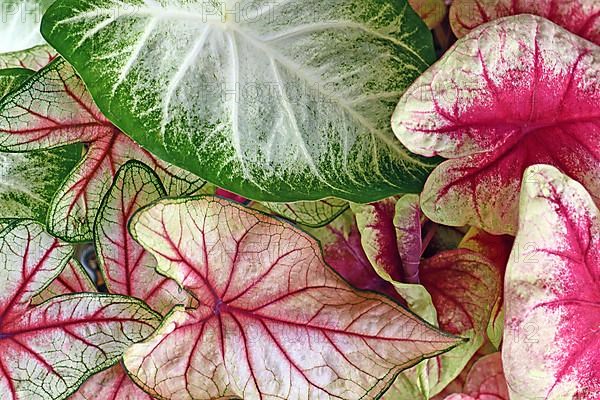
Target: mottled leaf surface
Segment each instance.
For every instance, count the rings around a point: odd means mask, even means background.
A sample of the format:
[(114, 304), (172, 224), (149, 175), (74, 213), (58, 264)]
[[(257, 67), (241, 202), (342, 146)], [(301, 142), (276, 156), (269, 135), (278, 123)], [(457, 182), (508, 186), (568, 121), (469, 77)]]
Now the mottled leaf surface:
[(48, 225), (52, 233), (66, 240), (75, 242), (91, 240), (94, 219), (101, 201), (112, 181), (119, 166), (131, 159), (137, 159), (151, 166), (163, 180), (169, 194), (178, 195), (195, 191), (204, 183), (194, 175), (160, 160), (137, 145), (107, 120), (95, 106), (83, 83), (68, 64), (62, 59), (57, 59), (0, 102), (0, 149), (6, 151), (30, 151), (53, 148), (72, 143), (84, 142), (88, 144), (85, 156), (70, 173), (52, 200), (49, 214)]
[(594, 198), (600, 195), (600, 47), (573, 34), (545, 19), (530, 14), (501, 19), (476, 29), (462, 39), (411, 86), (403, 96), (394, 114), (392, 125), (397, 136), (411, 151), (428, 156), (438, 154), (451, 159), (438, 166), (427, 180), (421, 198), (422, 211), (435, 222), (453, 226), (473, 225), (495, 234), (515, 234), (517, 226), (517, 200), (523, 172), (528, 166), (539, 163), (553, 164), (582, 183)]
[(406, 151), (394, 137), (388, 121), (401, 94), (435, 58), (430, 33), (405, 0), (299, 0), (279, 2), (257, 1), (207, 1), (57, 0), (41, 22), (43, 35), (80, 73), (101, 110), (128, 135), (161, 158), (193, 172), (216, 185), (253, 200), (268, 201), (316, 200), (332, 196), (360, 202), (377, 200), (401, 192), (415, 192), (421, 189), (424, 178), (436, 161), (423, 159)]
[(90, 374), (113, 364), (126, 348), (134, 342), (145, 339), (155, 328), (159, 321), (157, 315), (140, 302), (131, 298), (94, 294), (80, 294), (59, 296), (34, 307), (29, 306), (30, 300), (46, 287), (61, 271), (72, 255), (72, 248), (45, 233), (39, 224), (27, 221), (14, 223), (0, 232), (0, 279), (4, 282), (0, 300), (0, 392), (6, 400), (61, 400), (67, 398)]
[(323, 262), (316, 240), (288, 224), (223, 199), (211, 197), (194, 198), (163, 200), (140, 211), (133, 217), (130, 228), (135, 238), (158, 259), (158, 272), (173, 278), (197, 298), (200, 305), (193, 311), (174, 310), (149, 341), (132, 346), (125, 354), (125, 366), (137, 382), (158, 398), (197, 399), (248, 398), (326, 399), (375, 399), (399, 372), (426, 357), (431, 357), (457, 344), (459, 340), (435, 330), (388, 298), (374, 293), (355, 291)]
[(463, 389), (463, 393), (447, 396), (445, 400), (509, 400), (508, 388), (504, 377), (501, 354), (500, 351), (492, 354), (485, 356), (476, 361), (468, 373)]
[(473, 29), (482, 24), (500, 18), (520, 14), (535, 14), (546, 18), (580, 36), (600, 45), (600, 3), (595, 0), (571, 0), (567, 1), (559, 0), (453, 0), (450, 10), (450, 21), (452, 29), (458, 38), (465, 35)]
[(600, 213), (592, 198), (580, 184), (551, 166), (534, 166), (526, 171), (520, 200), (519, 229), (507, 269), (505, 283), (505, 305), (506, 309), (503, 360), (511, 399), (597, 399), (600, 395), (600, 335), (598, 331), (600, 296), (598, 288), (600, 260)]

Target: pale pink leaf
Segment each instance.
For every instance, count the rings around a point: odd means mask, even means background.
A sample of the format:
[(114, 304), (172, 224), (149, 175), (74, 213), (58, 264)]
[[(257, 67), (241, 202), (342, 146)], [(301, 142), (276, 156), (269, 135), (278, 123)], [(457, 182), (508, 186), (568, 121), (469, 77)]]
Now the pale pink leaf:
[(155, 271), (156, 259), (134, 240), (129, 233), (127, 227), (131, 217), (138, 209), (166, 196), (166, 191), (156, 174), (148, 166), (136, 161), (129, 161), (120, 168), (112, 185), (100, 205), (95, 226), (95, 241), (100, 269), (109, 292), (139, 298), (148, 304), (151, 308), (164, 315), (176, 304), (189, 305), (189, 295), (179, 287), (175, 281), (160, 275)]
[(424, 357), (434, 356), (458, 344), (460, 339), (440, 333), (385, 296), (354, 290), (324, 263), (317, 241), (286, 223), (228, 201), (213, 197), (162, 200), (140, 211), (133, 217), (130, 228), (135, 238), (158, 259), (158, 272), (173, 278), (197, 298), (200, 305), (193, 311), (173, 310), (150, 340), (133, 346), (124, 354), (125, 366), (141, 386), (159, 398), (195, 399), (248, 398), (326, 399), (375, 399), (391, 382), (398, 372), (415, 364)]
[(419, 283), (419, 266), (422, 252), (421, 227), (421, 220), (422, 216), (419, 204), (419, 195), (403, 195), (397, 202), (395, 208), (395, 214), (393, 220), (396, 234), (397, 248), (401, 260), (404, 279), (404, 283)]
[(580, 36), (600, 45), (600, 3), (596, 0), (466, 0), (455, 0), (452, 4), (450, 10), (450, 24), (456, 36), (460, 38), (481, 24), (504, 17), (521, 14), (535, 14), (546, 18)]
[(58, 277), (53, 280), (47, 287), (34, 298), (32, 300), (32, 304), (39, 304), (49, 299), (63, 294), (87, 292), (96, 292), (97, 290), (86, 271), (76, 259), (70, 259)]
[(505, 283), (505, 305), (506, 309), (503, 359), (506, 378), (512, 399), (530, 398), (591, 400), (600, 398), (600, 335), (598, 329), (600, 325), (600, 291), (598, 285), (600, 269), (600, 213), (591, 196), (582, 185), (551, 166), (538, 165), (528, 169), (524, 176), (519, 208), (519, 229), (507, 269)]
[(517, 226), (517, 198), (523, 172), (528, 166), (539, 163), (555, 165), (584, 184), (596, 200), (600, 193), (600, 47), (567, 31), (544, 18), (530, 15), (520, 15), (497, 20), (474, 30), (463, 38), (405, 92), (394, 114), (392, 124), (396, 135), (409, 150), (427, 156), (440, 155), (450, 159), (436, 168), (427, 180), (421, 198), (422, 211), (433, 221), (452, 226), (474, 225), (492, 233), (515, 234)]
[(27, 221), (10, 224), (0, 234), (0, 280), (6, 283), (0, 296), (0, 392), (3, 400), (50, 400), (65, 399), (90, 375), (115, 363), (128, 346), (149, 336), (159, 323), (158, 316), (139, 301), (131, 298), (89, 293), (57, 296), (35, 307), (29, 307), (30, 300), (46, 287), (60, 273), (72, 254), (72, 248), (45, 233), (39, 224)]
[(8, 52), (0, 54), (0, 69), (15, 68), (25, 68), (37, 71), (51, 62), (57, 55), (56, 51), (48, 45), (42, 44), (24, 50)]

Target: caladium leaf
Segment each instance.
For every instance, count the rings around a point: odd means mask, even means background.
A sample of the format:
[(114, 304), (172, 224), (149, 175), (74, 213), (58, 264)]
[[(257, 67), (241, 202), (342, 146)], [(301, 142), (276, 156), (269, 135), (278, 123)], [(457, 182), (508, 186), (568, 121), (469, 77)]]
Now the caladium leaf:
[[(0, 153), (0, 218), (29, 218), (44, 222), (46, 218), (47, 211), (54, 195), (61, 185), (64, 178), (80, 159), (81, 153), (81, 146), (73, 146), (42, 152), (23, 154)], [(10, 69), (0, 70), (0, 99), (17, 88), (35, 72), (25, 69)]]
[(24, 50), (5, 53), (0, 53), (0, 68), (4, 69), (11, 68), (25, 68), (37, 71), (50, 63), (57, 55), (56, 51), (48, 45), (40, 45)]
[(373, 293), (355, 291), (323, 262), (317, 242), (291, 225), (226, 200), (213, 197), (162, 200), (138, 212), (131, 221), (130, 230), (139, 242), (157, 258), (159, 272), (176, 280), (199, 300), (200, 306), (194, 311), (173, 310), (150, 340), (131, 347), (124, 356), (125, 366), (139, 384), (156, 397), (181, 399), (260, 398), (264, 397), (296, 399), (377, 398), (399, 371), (460, 343), (460, 339), (440, 333), (386, 297)]
[(28, 78), (36, 72), (28, 69), (22, 68), (8, 68), (6, 69), (0, 69), (0, 99), (4, 97), (12, 91), (14, 91), (20, 85)]
[(239, 3), (171, 0), (160, 2), (125, 0), (57, 0), (44, 16), (42, 24), (43, 36), (78, 70), (101, 110), (128, 135), (161, 158), (193, 172), (216, 185), (253, 200), (266, 201), (316, 200), (332, 196), (360, 202), (373, 201), (401, 192), (418, 192), (430, 168), (438, 162), (413, 156), (396, 141), (387, 122), (401, 93), (435, 58), (430, 33), (405, 0), (348, 0), (264, 2), (243, 1)]
[(52, 233), (65, 240), (75, 242), (91, 240), (93, 223), (98, 207), (118, 168), (129, 159), (137, 159), (151, 166), (163, 180), (171, 195), (185, 194), (196, 190), (205, 183), (194, 175), (160, 160), (134, 143), (106, 119), (95, 106), (83, 83), (68, 64), (62, 59), (57, 59), (0, 102), (0, 151), (27, 151), (52, 148), (71, 143), (84, 142), (89, 144), (85, 156), (69, 175), (53, 199), (49, 213), (48, 225)]
[(410, 150), (428, 156), (438, 154), (451, 159), (441, 164), (428, 179), (421, 197), (422, 211), (433, 221), (453, 226), (474, 225), (492, 233), (514, 234), (517, 227), (517, 200), (522, 174), (527, 166), (538, 163), (555, 165), (584, 184), (592, 196), (600, 196), (600, 47), (571, 33), (543, 18), (529, 14), (501, 19), (476, 29), (462, 39), (435, 65), (419, 78), (403, 96), (394, 114), (392, 125), (395, 133)]
[(36, 305), (54, 297), (64, 294), (91, 292), (97, 292), (96, 288), (89, 276), (81, 264), (76, 259), (70, 259), (58, 277), (51, 282), (48, 286), (32, 299), (32, 304)]
[(596, 399), (600, 394), (600, 367), (598, 327), (600, 323), (598, 309), (600, 302), (598, 286), (600, 259), (600, 213), (592, 198), (580, 184), (551, 166), (535, 166), (528, 169), (524, 177), (519, 210), (519, 229), (507, 268), (505, 282), (505, 304), (506, 308), (503, 361), (511, 399)]
[(443, 20), (446, 15), (447, 8), (444, 0), (407, 0), (411, 6), (417, 13), (430, 29), (432, 29), (439, 25)]
[(263, 202), (262, 204), (274, 213), (283, 217), (293, 222), (309, 227), (316, 228), (321, 227), (330, 223), (349, 208), (349, 203), (344, 200), (333, 198), (329, 198), (316, 201), (306, 201), (286, 203)]
[(473, 227), (467, 233), (459, 245), (460, 248), (469, 249), (483, 255), (491, 261), (493, 265), (497, 268), (500, 275), (501, 289), (494, 306), (487, 330), (488, 337), (491, 343), (498, 349), (502, 339), (504, 329), (503, 288), (503, 281), (506, 267), (511, 251), (513, 243), (513, 238), (507, 235), (493, 235), (477, 228)]
[[(409, 399), (406, 395), (406, 386), (417, 385), (421, 386), (411, 389), (415, 392), (421, 392), (423, 387), (429, 391), (422, 397), (427, 398), (438, 393), (460, 374), (471, 358), (484, 342), (489, 318), (501, 288), (501, 277), (498, 271), (486, 257), (465, 249), (457, 249), (438, 254), (421, 262), (420, 274), (421, 284), (426, 289), (435, 308), (440, 329), (469, 339), (469, 341), (446, 353), (424, 362), (424, 377), (415, 369), (404, 372), (408, 379), (401, 376), (385, 395), (388, 399)], [(402, 296), (401, 288), (396, 286)]]
[[(324, 260), (330, 266), (349, 283), (357, 289), (368, 290), (384, 294), (404, 304), (404, 299), (400, 296), (391, 283), (383, 279), (376, 273), (363, 249), (361, 242), (361, 237), (354, 214), (350, 209), (332, 223), (320, 228), (306, 230), (319, 241), (322, 247)], [(427, 320), (422, 314), (417, 314)]]
[(545, 0), (454, 0), (450, 9), (450, 21), (452, 29), (458, 38), (465, 35), (477, 26), (496, 19), (517, 14), (535, 14), (546, 18), (580, 36), (600, 45), (600, 4), (595, 0), (575, 0), (567, 1)]
[(363, 248), (371, 263), (377, 272), (384, 280), (393, 282), (418, 283), (419, 263), (422, 252), (421, 229), (421, 215), (419, 207), (419, 199), (417, 195), (404, 195), (400, 199), (390, 198), (374, 203), (364, 205), (352, 204), (351, 207), (355, 214)]
[(131, 217), (138, 209), (167, 195), (167, 193), (158, 177), (148, 166), (136, 161), (129, 161), (120, 168), (111, 187), (102, 201), (95, 224), (95, 241), (99, 265), (107, 288), (110, 293), (127, 295), (141, 299), (155, 310), (164, 315), (176, 304), (189, 305), (189, 294), (182, 290), (175, 281), (157, 274), (155, 270), (156, 264), (155, 258), (134, 240), (129, 233), (127, 227)]
[(95, 375), (84, 383), (77, 392), (72, 395), (68, 400), (154, 400), (154, 398), (140, 389), (128, 376), (122, 365), (118, 364), (110, 368)]
[(14, 223), (0, 232), (0, 280), (5, 283), (0, 298), (0, 391), (7, 400), (61, 400), (66, 398), (90, 375), (113, 364), (126, 348), (134, 342), (145, 339), (155, 328), (159, 321), (158, 316), (139, 301), (121, 296), (94, 294), (63, 295), (49, 300), (35, 307), (30, 307), (30, 301), (59, 274), (72, 255), (72, 248), (45, 233), (40, 225), (27, 221)]
[(468, 374), (463, 390), (463, 394), (456, 394), (446, 397), (446, 400), (509, 400), (508, 390), (503, 371), (501, 352), (497, 352), (481, 358), (473, 365)]

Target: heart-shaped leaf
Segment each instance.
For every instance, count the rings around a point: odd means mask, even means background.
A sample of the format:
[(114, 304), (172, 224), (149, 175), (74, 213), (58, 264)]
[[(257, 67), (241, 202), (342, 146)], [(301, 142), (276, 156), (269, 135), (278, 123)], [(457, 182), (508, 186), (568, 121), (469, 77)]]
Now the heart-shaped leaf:
[(406, 91), (397, 107), (392, 122), (395, 133), (410, 150), (428, 156), (438, 154), (451, 159), (441, 164), (428, 178), (420, 200), (423, 212), (434, 221), (451, 226), (475, 225), (491, 233), (515, 234), (517, 226), (517, 198), (523, 172), (527, 166), (538, 163), (555, 165), (584, 184), (592, 196), (600, 196), (600, 47), (571, 33), (543, 18), (530, 15), (521, 15), (502, 19), (476, 29), (462, 39)]
[(202, 0), (149, 2), (130, 0), (57, 0), (45, 15), (41, 26), (45, 38), (77, 69), (102, 111), (128, 135), (160, 157), (193, 172), (216, 185), (248, 198), (263, 201), (315, 200), (331, 196), (357, 201), (372, 201), (400, 192), (417, 192), (434, 162), (409, 154), (394, 137), (388, 123), (394, 104), (412, 81), (435, 59), (430, 33), (405, 0), (345, 0), (265, 2), (207, 2)]
[(38, 306), (30, 307), (30, 301), (56, 277), (71, 257), (72, 249), (44, 232), (39, 224), (25, 221), (11, 224), (0, 233), (0, 279), (4, 284), (0, 299), (0, 392), (6, 400), (61, 400), (66, 398), (90, 375), (115, 363), (125, 349), (134, 342), (145, 339), (155, 328), (159, 321), (158, 316), (137, 300), (121, 296), (90, 294), (63, 295), (49, 300)]
[(571, 0), (567, 1), (545, 0), (453, 0), (450, 10), (450, 21), (452, 29), (458, 38), (465, 35), (473, 29), (482, 24), (503, 17), (520, 14), (535, 14), (546, 18), (580, 36), (600, 45), (600, 3), (596, 0)]
[(355, 291), (323, 262), (317, 241), (288, 224), (226, 200), (213, 197), (162, 200), (138, 212), (131, 221), (130, 228), (135, 238), (158, 259), (158, 272), (173, 278), (197, 298), (200, 305), (193, 311), (174, 310), (149, 341), (131, 347), (124, 356), (125, 365), (136, 381), (150, 393), (160, 398), (196, 399), (244, 398), (331, 399), (375, 399), (389, 384), (398, 372), (415, 364), (423, 358), (436, 355), (460, 343), (459, 339), (437, 331), (386, 297), (372, 293)]
[(168, 195), (158, 177), (148, 166), (136, 161), (129, 161), (120, 168), (111, 187), (106, 194), (99, 209), (95, 227), (95, 241), (100, 269), (109, 292), (140, 298), (155, 310), (164, 315), (178, 304), (188, 305), (190, 299), (188, 293), (182, 290), (174, 280), (166, 278), (156, 273), (156, 259), (133, 239), (127, 227), (131, 217), (139, 208)]
[(505, 304), (506, 310), (503, 355), (505, 373), (512, 399), (544, 398), (549, 400), (562, 399), (592, 400), (600, 397), (600, 335), (598, 331), (600, 324), (600, 291), (598, 286), (600, 266), (600, 212), (583, 186), (551, 166), (537, 165), (528, 169), (524, 175), (519, 210), (519, 229), (507, 269), (505, 283)]
[(509, 400), (508, 390), (503, 371), (501, 353), (498, 352), (485, 356), (476, 361), (468, 373), (463, 389), (463, 393), (459, 394), (453, 394), (445, 398), (445, 400)]
[(444, 0), (407, 0), (411, 6), (417, 13), (430, 29), (432, 29), (439, 25), (443, 20), (446, 15), (447, 8)]
[(52, 233), (65, 240), (75, 242), (91, 240), (94, 219), (100, 203), (118, 168), (129, 159), (137, 159), (151, 166), (163, 180), (171, 196), (193, 192), (203, 185), (203, 181), (189, 173), (160, 160), (137, 145), (107, 120), (95, 106), (83, 83), (68, 64), (62, 59), (57, 59), (0, 102), (0, 151), (28, 151), (53, 148), (71, 143), (84, 142), (89, 145), (83, 159), (72, 171), (54, 197), (49, 212), (48, 226)]

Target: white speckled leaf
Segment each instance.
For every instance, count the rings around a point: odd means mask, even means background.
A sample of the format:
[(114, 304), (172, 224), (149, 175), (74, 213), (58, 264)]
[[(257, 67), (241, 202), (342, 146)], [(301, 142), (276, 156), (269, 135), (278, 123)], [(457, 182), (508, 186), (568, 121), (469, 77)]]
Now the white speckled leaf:
[(159, 272), (176, 280), (199, 300), (200, 305), (194, 310), (175, 309), (149, 341), (132, 346), (124, 356), (125, 366), (137, 383), (159, 398), (201, 400), (231, 398), (258, 399), (373, 399), (378, 397), (400, 371), (458, 344), (460, 340), (437, 331), (387, 297), (353, 289), (324, 263), (317, 242), (291, 225), (226, 200), (213, 197), (162, 200), (135, 213), (130, 225), (133, 236), (157, 258)]
[(437, 161), (423, 159), (406, 151), (394, 137), (389, 124), (394, 105), (411, 82), (435, 59), (430, 33), (405, 0), (287, 0), (279, 2), (249, 0), (235, 1), (57, 0), (43, 18), (42, 31), (45, 37), (78, 70), (101, 110), (128, 135), (160, 157), (190, 171), (223, 188), (251, 199), (265, 201), (315, 200), (332, 196), (357, 201), (372, 201), (400, 192), (418, 192), (428, 171)]

